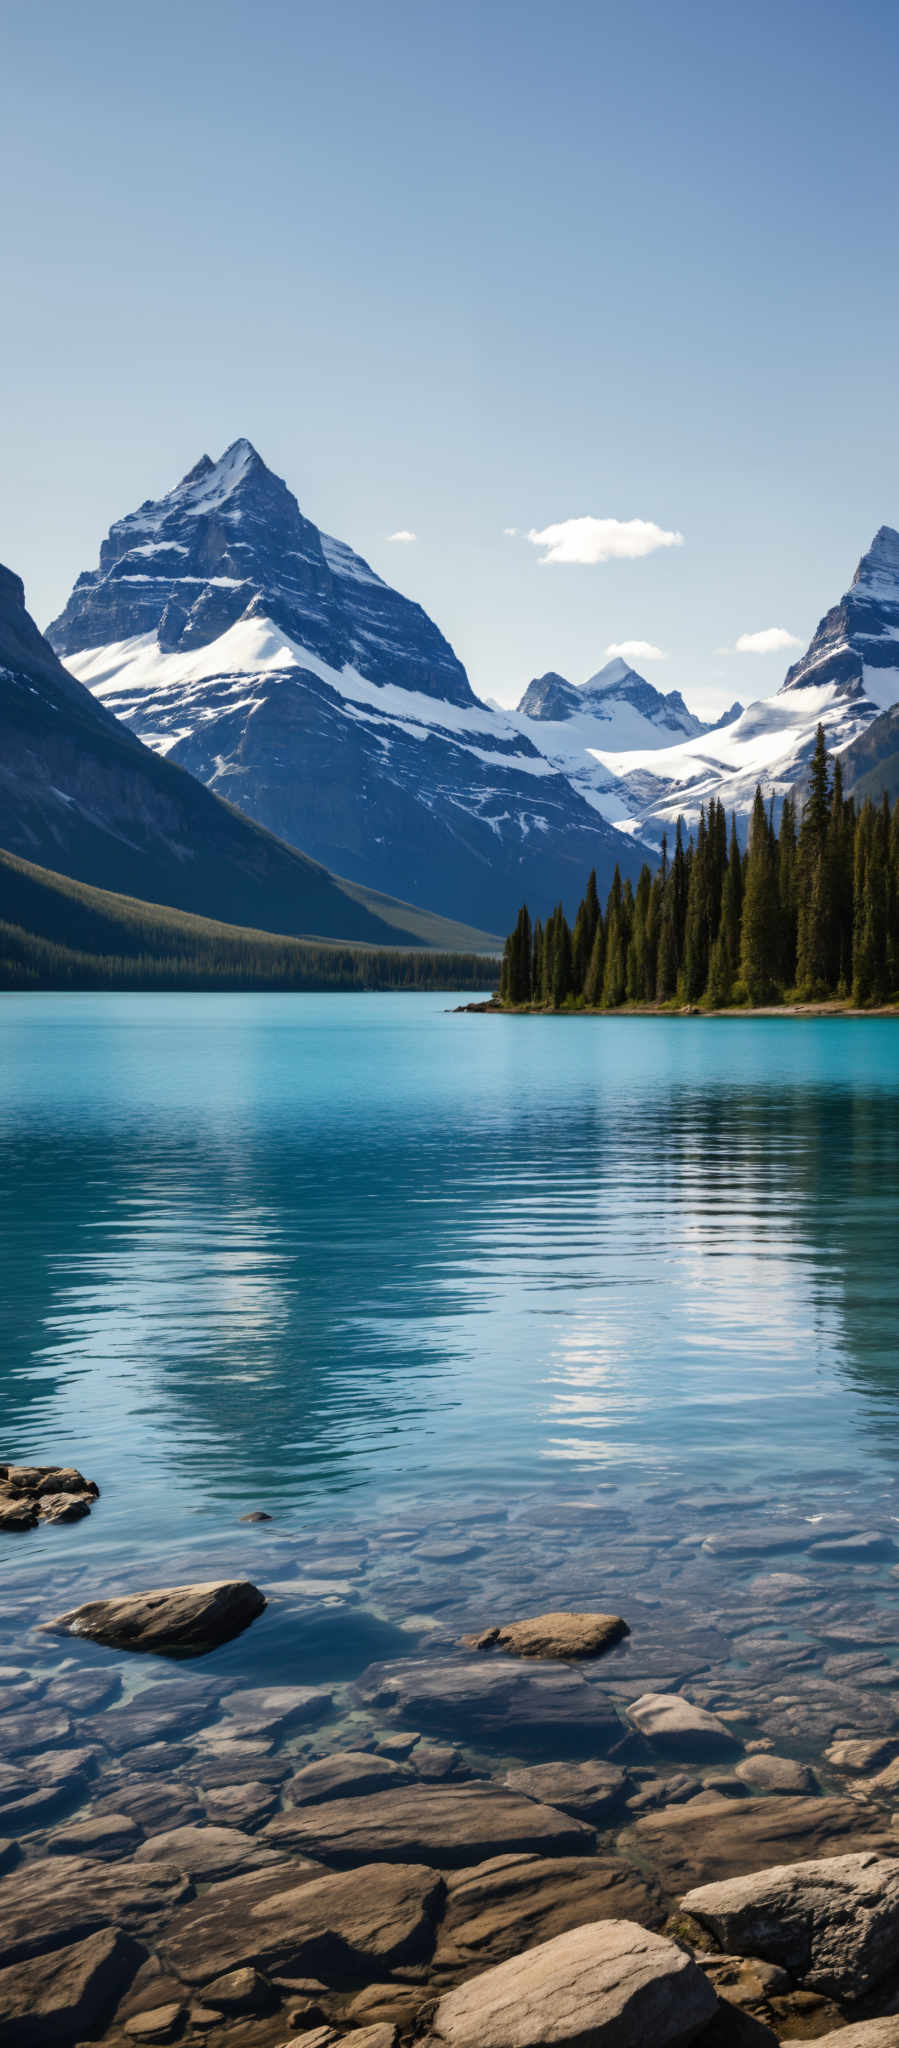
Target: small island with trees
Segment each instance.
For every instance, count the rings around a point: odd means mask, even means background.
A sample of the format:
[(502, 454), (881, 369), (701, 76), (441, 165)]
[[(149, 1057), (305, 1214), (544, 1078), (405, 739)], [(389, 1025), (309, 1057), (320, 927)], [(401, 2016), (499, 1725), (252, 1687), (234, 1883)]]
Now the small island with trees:
[(899, 802), (857, 805), (843, 794), (839, 756), (830, 763), (820, 725), (800, 821), (794, 796), (784, 798), (778, 829), (758, 787), (745, 852), (718, 799), (701, 810), (696, 836), (686, 840), (680, 819), (671, 857), (665, 838), (655, 875), (645, 863), (635, 888), (616, 871), (603, 912), (592, 873), (572, 930), (560, 904), (543, 925), (523, 906), (505, 946), (499, 995), (490, 1003), (471, 1007), (538, 1012), (611, 1012), (631, 1009), (679, 1012), (761, 1009), (789, 1004), (864, 1009), (888, 1006), (899, 988)]

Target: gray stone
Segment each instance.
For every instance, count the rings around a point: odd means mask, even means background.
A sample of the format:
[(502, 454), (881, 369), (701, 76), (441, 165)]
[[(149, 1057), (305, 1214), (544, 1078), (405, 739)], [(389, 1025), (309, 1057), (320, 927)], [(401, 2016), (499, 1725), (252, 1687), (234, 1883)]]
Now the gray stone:
[(691, 1958), (671, 1942), (626, 1920), (586, 1924), (494, 1967), (450, 1991), (440, 2000), (433, 2024), (434, 2037), (454, 2048), (647, 2048), (669, 2048), (692, 2040), (717, 2009), (716, 1993)]
[(45, 2048), (45, 2044), (74, 2041), (106, 2022), (142, 1959), (143, 1951), (131, 1937), (107, 1928), (76, 1943), (57, 1948), (53, 1952), (0, 1969), (0, 2043), (7, 2048)]
[(339, 1866), (361, 1861), (426, 1862), (440, 1868), (464, 1865), (506, 1851), (528, 1851), (546, 1854), (586, 1853), (594, 1844), (592, 1831), (568, 1815), (482, 1781), (463, 1784), (415, 1784), (364, 1797), (333, 1800), (278, 1816), (265, 1829), (265, 1840)]
[(448, 1657), (430, 1661), (418, 1659), (371, 1667), (357, 1685), (357, 1694), (363, 1704), (394, 1712), (426, 1731), (458, 1741), (468, 1739), (500, 1743), (507, 1751), (564, 1735), (566, 1747), (575, 1745), (588, 1755), (605, 1752), (622, 1739), (623, 1728), (613, 1705), (579, 1670), (564, 1666), (523, 1665), (514, 1659), (477, 1658), (463, 1661)]
[(742, 1746), (718, 1717), (676, 1693), (646, 1693), (627, 1707), (628, 1718), (652, 1746), (667, 1755), (686, 1758), (713, 1756), (717, 1754), (732, 1754)]
[(249, 1581), (220, 1581), (145, 1591), (134, 1595), (91, 1601), (42, 1625), (44, 1630), (83, 1637), (123, 1649), (163, 1654), (172, 1650), (190, 1654), (203, 1654), (241, 1633), (266, 1606), (264, 1595)]
[(435, 1964), (451, 1972), (494, 1963), (587, 1922), (622, 1919), (658, 1926), (664, 1916), (657, 1891), (643, 1873), (612, 1857), (546, 1857), (507, 1855), (447, 1874), (447, 1902), (440, 1929)]
[(273, 1686), (237, 1690), (225, 1696), (222, 1703), (224, 1712), (235, 1726), (228, 1732), (239, 1737), (273, 1736), (299, 1726), (311, 1726), (322, 1720), (331, 1711), (333, 1694), (324, 1688), (307, 1686)]
[(899, 1860), (861, 1853), (778, 1866), (724, 1882), (695, 1888), (682, 1899), (682, 1909), (708, 1927), (728, 1952), (757, 1955), (786, 1969), (807, 1988), (838, 1998), (858, 1998), (894, 1966), (899, 1935)]

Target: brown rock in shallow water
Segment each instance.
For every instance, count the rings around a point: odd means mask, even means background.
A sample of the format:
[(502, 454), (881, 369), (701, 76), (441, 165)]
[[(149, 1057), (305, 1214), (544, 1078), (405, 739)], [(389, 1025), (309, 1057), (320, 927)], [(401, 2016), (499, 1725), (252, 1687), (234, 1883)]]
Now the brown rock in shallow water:
[(81, 1940), (113, 1923), (144, 1938), (154, 1937), (160, 1925), (189, 1893), (190, 1885), (181, 1873), (170, 1866), (140, 1866), (128, 1859), (105, 1863), (93, 1859), (73, 1857), (63, 1865), (56, 1856), (23, 1864), (0, 1881), (0, 1964), (12, 1964)]
[(421, 1862), (448, 1869), (507, 1851), (527, 1851), (547, 1854), (588, 1853), (595, 1841), (591, 1830), (568, 1815), (496, 1787), (492, 1782), (477, 1781), (458, 1785), (424, 1783), (404, 1786), (365, 1797), (337, 1799), (283, 1813), (265, 1829), (265, 1840), (341, 1867), (358, 1861)]
[(699, 1813), (687, 1806), (673, 1806), (643, 1817), (619, 1837), (619, 1848), (626, 1854), (630, 1839), (641, 1862), (647, 1861), (670, 1891), (680, 1893), (697, 1879), (703, 1884), (759, 1871), (790, 1858), (825, 1856), (832, 1850), (880, 1850), (889, 1855), (895, 1851), (895, 1839), (880, 1815), (871, 1815), (853, 1801), (834, 1798), (772, 1796), (727, 1801)]
[(552, 1806), (591, 1823), (606, 1817), (622, 1800), (627, 1782), (625, 1773), (613, 1764), (594, 1760), (587, 1762), (559, 1762), (516, 1768), (506, 1774), (504, 1781), (507, 1789)]
[(28, 1496), (16, 1497), (0, 1497), (0, 1531), (7, 1530), (13, 1532), (25, 1531), (37, 1526), (37, 1503)]
[(0, 2043), (6, 2048), (43, 2048), (47, 2043), (69, 2042), (105, 2023), (144, 1956), (139, 1944), (120, 1933), (107, 1929), (44, 1956), (0, 1970)]
[(43, 1630), (92, 1639), (116, 1648), (164, 1654), (171, 1650), (200, 1655), (239, 1634), (267, 1605), (264, 1596), (250, 1581), (220, 1581), (153, 1590), (128, 1596), (92, 1601), (41, 1626)]
[(447, 1902), (440, 1929), (435, 1965), (448, 1972), (495, 1963), (589, 1921), (626, 1919), (657, 1927), (663, 1916), (658, 1894), (642, 1873), (615, 1859), (598, 1857), (555, 1858), (507, 1854), (447, 1875)]
[(98, 1498), (100, 1490), (95, 1482), (86, 1480), (77, 1468), (6, 1466), (0, 1468), (0, 1484), (5, 1490), (37, 1497), (48, 1494), (73, 1493), (86, 1495), (94, 1499)]
[(90, 1513), (92, 1496), (74, 1492), (42, 1493), (37, 1502), (39, 1521), (49, 1523), (59, 1523), (79, 1520)]
[(519, 1656), (558, 1661), (598, 1656), (612, 1647), (631, 1632), (622, 1617), (596, 1612), (553, 1612), (490, 1629), (480, 1635), (462, 1638), (466, 1647), (485, 1649), (494, 1647)]
[(189, 1983), (204, 1985), (232, 1970), (251, 1965), (270, 1975), (310, 1973), (328, 1983), (344, 1986), (349, 1975), (381, 1975), (399, 1965), (427, 1960), (433, 1946), (435, 1922), (445, 1889), (436, 1872), (418, 1865), (365, 1865), (351, 1871), (297, 1880), (294, 1871), (284, 1870), (279, 1891), (272, 1871), (268, 1886), (254, 1895), (246, 1878), (229, 1886), (217, 1886), (172, 1918), (162, 1944), (167, 1960)]
[(433, 2024), (434, 2038), (455, 2048), (646, 2048), (667, 2048), (693, 2041), (703, 2025), (713, 2018), (718, 2002), (714, 1990), (692, 1959), (671, 1942), (626, 1920), (586, 1924), (513, 1958), (455, 1988), (440, 2000)]

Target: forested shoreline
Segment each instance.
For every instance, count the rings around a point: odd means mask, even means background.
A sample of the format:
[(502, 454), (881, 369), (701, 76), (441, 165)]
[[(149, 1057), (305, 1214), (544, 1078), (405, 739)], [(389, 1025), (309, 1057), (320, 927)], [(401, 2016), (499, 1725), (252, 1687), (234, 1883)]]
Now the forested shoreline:
[(740, 849), (735, 824), (717, 798), (701, 811), (696, 836), (686, 839), (680, 819), (671, 856), (665, 839), (655, 875), (645, 863), (635, 888), (616, 871), (603, 912), (592, 873), (572, 929), (560, 904), (543, 925), (524, 905), (505, 946), (498, 1000), (505, 1008), (615, 1010), (628, 1006), (721, 1009), (840, 999), (861, 1008), (883, 1005), (899, 990), (899, 804), (865, 802), (859, 810), (844, 794), (839, 756), (831, 764), (820, 725), (801, 819), (794, 798), (785, 798), (778, 829), (757, 787), (747, 847)]

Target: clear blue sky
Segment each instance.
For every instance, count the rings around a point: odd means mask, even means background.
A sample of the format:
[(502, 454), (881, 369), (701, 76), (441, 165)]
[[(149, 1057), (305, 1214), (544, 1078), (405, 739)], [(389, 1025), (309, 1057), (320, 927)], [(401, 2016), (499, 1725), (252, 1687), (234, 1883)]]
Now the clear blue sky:
[[(669, 652), (646, 672), (702, 707), (766, 693), (782, 679), (787, 655), (720, 654), (741, 635), (780, 625), (805, 641), (881, 522), (899, 524), (899, 264), (897, 260), (899, 9), (787, 0), (738, 8), (696, 0), (557, 0), (553, 7), (502, 0), (328, 0), (149, 0), (147, 5), (39, 0), (4, 12), (0, 145), (4, 163), (0, 558), (21, 571), (40, 624), (52, 617), (113, 519), (169, 486), (199, 457), (246, 433), (321, 525), (348, 540), (433, 614), (466, 662), (476, 689), (512, 702), (530, 676), (552, 666), (581, 681), (615, 642), (644, 639)], [(685, 542), (634, 560), (543, 566), (526, 533), (580, 516), (654, 522)]]

